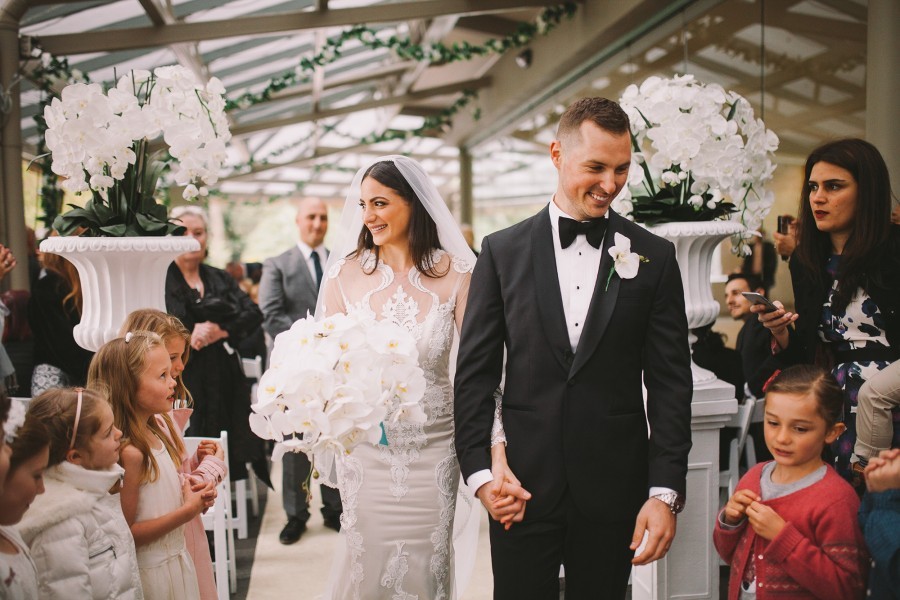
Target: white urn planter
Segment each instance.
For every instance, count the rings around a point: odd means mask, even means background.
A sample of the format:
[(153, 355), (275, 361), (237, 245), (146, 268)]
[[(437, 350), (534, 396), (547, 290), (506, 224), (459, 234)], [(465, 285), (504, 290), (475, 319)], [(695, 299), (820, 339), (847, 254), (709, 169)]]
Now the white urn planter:
[[(697, 340), (692, 330), (714, 322), (720, 311), (720, 304), (713, 298), (710, 277), (712, 256), (715, 249), (724, 238), (743, 231), (744, 225), (734, 221), (702, 221), (700, 222), (674, 222), (648, 227), (650, 231), (673, 242), (682, 280), (688, 326), (691, 331), (689, 341), (691, 345)], [(717, 378), (712, 372), (696, 365), (692, 360), (691, 364), (694, 387), (714, 382)]]
[(168, 267), (177, 255), (199, 249), (199, 243), (191, 237), (51, 237), (40, 244), (40, 251), (61, 255), (75, 265), (79, 275), (83, 300), (81, 323), (74, 328), (74, 339), (83, 348), (95, 352), (105, 343), (117, 337), (119, 329), (129, 313), (140, 308), (153, 308), (165, 312), (165, 278)]

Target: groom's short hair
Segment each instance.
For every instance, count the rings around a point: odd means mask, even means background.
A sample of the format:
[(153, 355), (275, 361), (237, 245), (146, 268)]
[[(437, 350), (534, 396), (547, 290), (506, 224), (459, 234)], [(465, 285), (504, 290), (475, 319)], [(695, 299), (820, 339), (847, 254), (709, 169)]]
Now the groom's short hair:
[(557, 131), (557, 140), (574, 133), (580, 133), (580, 128), (582, 123), (589, 120), (605, 131), (618, 135), (625, 134), (630, 131), (630, 124), (628, 116), (617, 102), (601, 97), (588, 97), (579, 100), (570, 105), (560, 119)]

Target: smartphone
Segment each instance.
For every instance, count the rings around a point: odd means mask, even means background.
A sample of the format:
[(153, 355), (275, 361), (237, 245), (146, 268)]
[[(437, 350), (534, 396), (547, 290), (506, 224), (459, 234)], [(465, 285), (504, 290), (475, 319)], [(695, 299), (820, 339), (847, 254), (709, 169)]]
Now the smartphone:
[(778, 310), (778, 307), (769, 300), (764, 296), (758, 293), (752, 292), (742, 292), (742, 295), (746, 298), (753, 304), (758, 304), (762, 305), (766, 307), (766, 312)]
[(794, 218), (789, 215), (779, 215), (777, 218), (777, 229), (778, 233), (783, 234), (789, 234), (789, 225), (793, 222)]

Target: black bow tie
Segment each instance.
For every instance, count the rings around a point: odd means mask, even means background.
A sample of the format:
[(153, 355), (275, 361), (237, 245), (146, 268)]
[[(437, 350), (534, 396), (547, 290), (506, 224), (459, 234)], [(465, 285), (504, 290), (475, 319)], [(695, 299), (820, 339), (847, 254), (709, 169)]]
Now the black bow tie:
[(585, 235), (589, 244), (595, 248), (599, 249), (606, 230), (608, 219), (604, 218), (599, 218), (584, 222), (580, 222), (564, 217), (559, 217), (559, 234), (561, 246), (564, 249), (571, 245), (579, 235)]

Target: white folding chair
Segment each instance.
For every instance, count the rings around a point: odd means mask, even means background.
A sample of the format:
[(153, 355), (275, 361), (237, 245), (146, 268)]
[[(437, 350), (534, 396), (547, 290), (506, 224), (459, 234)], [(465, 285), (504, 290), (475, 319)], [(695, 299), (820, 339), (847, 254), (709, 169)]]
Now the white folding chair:
[(762, 422), (764, 411), (764, 398), (757, 398), (749, 396), (739, 405), (738, 410), (725, 426), (738, 428), (737, 436), (730, 443), (727, 467), (720, 465), (720, 488), (726, 489), (728, 499), (733, 494), (740, 477), (740, 459), (743, 454), (748, 468), (755, 466), (756, 462), (755, 449), (753, 439), (749, 432), (749, 428), (752, 423)]
[[(253, 516), (259, 516), (258, 488), (256, 478), (253, 474), (251, 466), (247, 463), (248, 475), (247, 480), (235, 480), (234, 482), (237, 505), (233, 522), (238, 531), (238, 539), (246, 539), (248, 532), (248, 518), (246, 510), (249, 483), (249, 498)], [(262, 374), (262, 357), (258, 355), (253, 358), (242, 358), (241, 362), (245, 377), (254, 381), (251, 387), (251, 404), (256, 403), (256, 391), (258, 387), (258, 382)]]
[[(215, 560), (213, 564), (215, 574), (218, 600), (228, 600), (230, 593), (236, 592), (236, 558), (231, 511), (231, 486), (230, 475), (227, 474), (217, 487), (218, 493), (215, 504), (204, 513), (201, 517), (205, 529), (213, 531), (213, 543), (215, 554)], [(222, 431), (219, 438), (191, 437), (184, 437), (186, 449), (189, 455), (193, 455), (202, 440), (214, 440), (222, 446), (224, 453), (224, 462), (228, 464), (228, 439), (226, 431)]]

